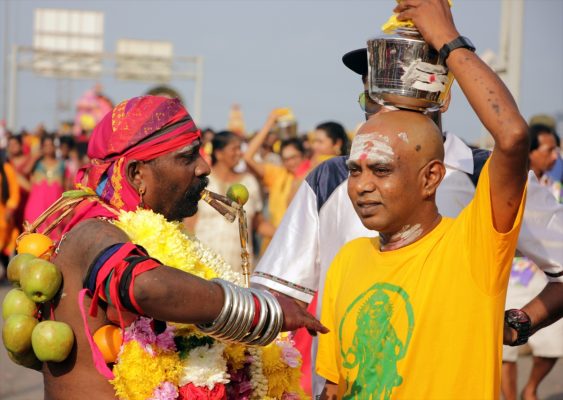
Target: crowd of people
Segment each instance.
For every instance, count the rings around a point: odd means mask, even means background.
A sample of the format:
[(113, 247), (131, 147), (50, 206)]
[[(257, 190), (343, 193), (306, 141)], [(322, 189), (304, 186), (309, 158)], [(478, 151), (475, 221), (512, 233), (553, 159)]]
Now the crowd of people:
[[(261, 130), (253, 134), (205, 128), (202, 137), (201, 155), (211, 166), (209, 190), (224, 194), (232, 183), (243, 183), (250, 191), (250, 200), (245, 208), (256, 248), (251, 250), (252, 256), (259, 256), (266, 248), (298, 187), (310, 170), (320, 163), (333, 157), (347, 154), (352, 134), (339, 123), (331, 121), (319, 124), (314, 131), (282, 139), (276, 130), (278, 118), (288, 109), (275, 109), (270, 114)], [(88, 163), (86, 149), (89, 133), (82, 130), (80, 136), (70, 135), (63, 129), (48, 133), (42, 125), (31, 132), (24, 131), (16, 133), (5, 132), (6, 146), (2, 149), (4, 182), (7, 186), (3, 192), (6, 197), (1, 203), (6, 217), (0, 226), (2, 237), (2, 262), (5, 267), (15, 248), (15, 240), (23, 228), (24, 221), (31, 223), (66, 191), (75, 188), (75, 178), (79, 169)], [(238, 227), (227, 222), (210, 207), (203, 207), (197, 215), (185, 220), (186, 229), (208, 243), (234, 267), (240, 270), (240, 249), (238, 243)], [(50, 236), (57, 240), (65, 226), (60, 223)]]
[[(276, 109), (271, 112), (262, 128), (250, 137), (224, 130), (216, 132), (210, 128), (204, 129), (200, 154), (210, 165), (208, 190), (224, 194), (232, 183), (243, 183), (250, 191), (250, 199), (245, 207), (254, 242), (252, 265), (256, 265), (262, 254), (266, 253), (253, 278), (259, 284), (279, 273), (284, 278), (296, 266), (307, 264), (298, 274), (300, 280), (307, 281), (308, 264), (317, 262), (306, 258), (308, 252), (302, 248), (295, 252), (297, 260), (280, 256), (277, 242), (267, 253), (268, 246), (293, 198), (297, 195), (296, 205), (305, 202), (299, 188), (307, 190), (310, 185), (305, 180), (318, 179), (319, 171), (316, 167), (327, 168), (327, 159), (334, 165), (341, 160), (347, 173), (344, 161), (348, 159), (350, 134), (337, 122), (326, 122), (318, 125), (314, 132), (281, 140), (276, 130), (276, 123), (283, 110)], [(23, 228), (24, 221), (32, 222), (65, 191), (74, 188), (75, 173), (88, 162), (83, 140), (77, 140), (74, 136), (48, 133), (41, 127), (32, 133), (8, 134), (3, 155), (1, 178), (2, 183), (0, 208), (5, 217), (0, 223), (0, 238), (2, 242), (2, 262), (5, 267), (14, 254), (15, 240)], [(548, 187), (557, 201), (561, 201), (560, 144), (553, 119), (547, 116), (538, 116), (531, 119), (528, 133), (531, 139), (530, 168), (542, 185)], [(221, 255), (236, 270), (240, 272), (240, 247), (238, 241), (238, 227), (228, 222), (210, 207), (202, 206), (197, 214), (184, 220), (185, 227)], [(539, 385), (563, 353), (563, 320), (531, 337), (530, 343), (534, 356), (534, 364), (525, 391), (535, 396)], [(507, 307), (522, 307), (545, 287), (547, 281), (544, 274), (531, 259), (519, 255), (514, 260), (507, 300)], [(516, 398), (516, 368), (517, 348), (504, 346), (502, 391), (507, 400)], [(346, 236), (346, 230), (337, 221), (347, 218), (345, 210), (340, 205), (339, 216), (321, 229), (328, 238), (321, 241), (333, 248), (331, 254), (352, 237), (367, 234), (357, 227), (359, 232), (342, 239), (342, 243), (333, 243), (337, 231)], [(299, 216), (298, 229), (303, 236), (313, 239), (319, 226)], [(320, 311), (316, 298), (287, 293), (306, 303), (312, 303), (311, 312)], [(296, 234), (289, 234), (287, 225), (280, 236), (287, 246), (291, 246)], [(310, 357), (306, 357), (304, 388), (312, 390), (309, 380)], [(304, 351), (309, 351), (310, 344), (307, 335), (298, 334), (297, 338)], [(59, 225), (59, 229), (51, 234), (55, 240), (59, 237), (64, 225)], [(460, 212), (441, 205), (446, 215)], [(319, 288), (312, 285), (311, 293), (316, 293)], [(447, 178), (442, 184), (442, 189), (448, 186)], [(463, 171), (469, 178), (472, 171)], [(334, 174), (333, 179), (339, 173), (329, 169)], [(328, 256), (326, 262), (330, 263), (332, 256)], [(317, 251), (310, 255), (316, 259)], [(341, 186), (338, 180), (333, 186)], [(278, 263), (282, 269), (276, 272)]]
[[(86, 156), (83, 138), (45, 132), (8, 134), (1, 172), (1, 205), (5, 218), (0, 223), (4, 266), (14, 253), (14, 242), (25, 221), (31, 222), (78, 179), (100, 198), (50, 234), (57, 241), (66, 233), (55, 261), (64, 274), (66, 290), (82, 294), (83, 282), (94, 282), (89, 293), (94, 296), (90, 324), (101, 326), (112, 307), (163, 321), (194, 323), (232, 341), (253, 335), (259, 316), (267, 315), (271, 330), (292, 330), (302, 357), (302, 388), (317, 399), (367, 398), (495, 398), (516, 399), (516, 346), (529, 342), (535, 362), (520, 397), (537, 400), (538, 386), (563, 354), (563, 321), (555, 322), (562, 312), (551, 310), (550, 300), (560, 308), (563, 273), (560, 238), (563, 211), (561, 151), (554, 119), (542, 115), (525, 122), (504, 83), (475, 54), (472, 44), (458, 34), (446, 0), (402, 1), (395, 10), (398, 20), (412, 20), (431, 47), (444, 50), (448, 65), (478, 117), (496, 141), (493, 150), (471, 147), (441, 125), (447, 104), (431, 115), (385, 107), (371, 100), (367, 92), (368, 56), (365, 48), (344, 54), (343, 63), (362, 78), (360, 105), (367, 121), (354, 133), (335, 121), (322, 122), (307, 134), (281, 134), (280, 123), (289, 110), (273, 109), (260, 130), (248, 136), (239, 130), (198, 129), (180, 101), (151, 96), (129, 99), (104, 116), (91, 135)], [(239, 227), (205, 204), (196, 206), (204, 188), (223, 195), (234, 182), (244, 184), (251, 195), (244, 207), (249, 228), (253, 289), (244, 289), (227, 282), (209, 282), (165, 266), (108, 220), (117, 218), (107, 210), (148, 208), (181, 225), (222, 257), (237, 272), (242, 272)], [(77, 304), (65, 297), (56, 305), (58, 317), (68, 320), (77, 336), (76, 364), (66, 360), (59, 369), (44, 368), (47, 395), (56, 397), (92, 391), (111, 399), (114, 391), (101, 376), (95, 375), (87, 354), (90, 344), (79, 334), (83, 328)], [(260, 288), (275, 295), (263, 304)], [(117, 289), (97, 303), (106, 286)], [(250, 310), (255, 310), (254, 322), (246, 324)], [(317, 340), (304, 332), (321, 332)], [(155, 122), (151, 115), (159, 113), (165, 116)], [(538, 296), (543, 296), (543, 307), (537, 305)]]

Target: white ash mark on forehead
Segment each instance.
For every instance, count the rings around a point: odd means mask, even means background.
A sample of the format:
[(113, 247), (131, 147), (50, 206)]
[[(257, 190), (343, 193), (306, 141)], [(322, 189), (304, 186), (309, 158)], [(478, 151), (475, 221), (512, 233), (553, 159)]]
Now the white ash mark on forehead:
[(400, 139), (406, 143), (409, 143), (408, 134), (405, 132), (400, 132), (397, 134)]
[(395, 155), (393, 150), (387, 142), (388, 138), (375, 132), (371, 133), (360, 134), (355, 137), (353, 141), (349, 159), (354, 161), (363, 160), (367, 160), (373, 162), (390, 163)]

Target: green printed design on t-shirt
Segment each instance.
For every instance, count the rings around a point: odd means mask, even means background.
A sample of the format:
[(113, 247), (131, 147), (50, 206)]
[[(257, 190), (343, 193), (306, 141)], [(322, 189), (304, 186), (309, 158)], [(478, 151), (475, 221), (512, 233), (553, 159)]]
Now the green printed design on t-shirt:
[[(414, 326), (414, 312), (407, 293), (400, 287), (387, 283), (380, 283), (375, 284), (356, 298), (348, 307), (340, 323), (339, 330), (339, 340), (343, 362), (343, 367), (350, 370), (357, 369), (356, 379), (351, 383), (348, 376), (346, 380), (347, 387), (343, 399), (362, 399), (371, 400), (390, 399), (393, 388), (401, 385), (403, 378), (398, 374), (397, 364), (405, 355), (411, 339)], [(400, 312), (387, 293), (397, 293), (403, 300), (408, 323), (406, 338), (402, 341), (391, 322), (394, 312)], [(346, 350), (342, 346), (342, 331), (347, 318), (352, 318), (356, 314), (355, 323), (356, 327), (351, 346)]]

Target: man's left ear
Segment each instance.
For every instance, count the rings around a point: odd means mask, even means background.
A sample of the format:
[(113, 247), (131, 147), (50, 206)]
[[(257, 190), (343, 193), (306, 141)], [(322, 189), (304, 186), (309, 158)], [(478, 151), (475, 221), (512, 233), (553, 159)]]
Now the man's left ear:
[(436, 192), (437, 188), (445, 175), (445, 166), (441, 161), (437, 160), (432, 160), (423, 168), (422, 185), (423, 195), (425, 199), (432, 197)]
[(143, 170), (144, 162), (135, 160), (132, 160), (127, 163), (126, 170), (127, 178), (129, 182), (136, 190), (140, 187), (143, 182)]

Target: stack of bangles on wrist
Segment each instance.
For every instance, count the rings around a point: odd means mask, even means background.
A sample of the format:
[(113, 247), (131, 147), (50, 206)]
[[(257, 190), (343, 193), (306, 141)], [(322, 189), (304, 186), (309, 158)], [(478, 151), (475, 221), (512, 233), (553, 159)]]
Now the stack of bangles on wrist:
[(224, 305), (218, 317), (211, 324), (200, 324), (196, 325), (201, 332), (216, 339), (229, 342), (245, 343), (249, 345), (265, 346), (273, 341), (281, 331), (283, 320), (283, 312), (276, 298), (269, 292), (252, 288), (246, 289), (230, 283), (221, 279), (212, 279), (222, 287), (225, 297)]

